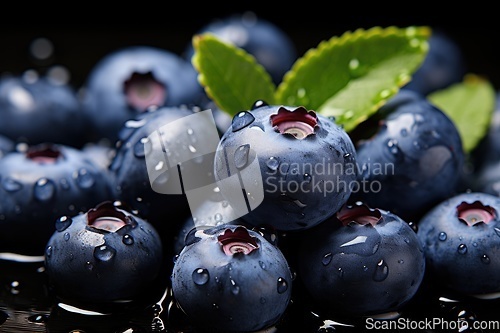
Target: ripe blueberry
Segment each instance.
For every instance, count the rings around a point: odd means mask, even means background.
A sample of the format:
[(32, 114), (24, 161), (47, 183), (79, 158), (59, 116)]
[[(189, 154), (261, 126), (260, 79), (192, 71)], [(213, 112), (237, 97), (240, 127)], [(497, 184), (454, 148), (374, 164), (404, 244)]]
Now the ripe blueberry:
[[(242, 217), (245, 221), (253, 225), (270, 225), (279, 230), (300, 230), (312, 227), (333, 214), (347, 201), (351, 193), (351, 183), (355, 181), (357, 172), (355, 148), (349, 136), (341, 127), (331, 120), (303, 107), (272, 105), (262, 104), (260, 100), (252, 110), (240, 112), (234, 116), (231, 127), (222, 136), (215, 158), (215, 175), (218, 180), (222, 181), (239, 173), (243, 175), (257, 162), (261, 178), (247, 177), (244, 186), (249, 207), (254, 209)], [(225, 187), (221, 187), (221, 192), (231, 204), (235, 201), (231, 192), (228, 196)]]
[(353, 206), (345, 206), (331, 218), (303, 234), (298, 260), (299, 277), (312, 298), (320, 308), (330, 314), (351, 317), (380, 314), (398, 310), (415, 295), (423, 279), (425, 271), (425, 259), (423, 249), (415, 232), (408, 223), (393, 213), (379, 209), (374, 209), (359, 203)]
[(292, 287), (292, 275), (286, 259), (278, 248), (269, 242), (259, 233), (238, 225), (224, 225), (203, 230), (193, 231), (192, 237), (187, 237), (187, 243), (176, 260), (171, 278), (174, 297), (195, 327), (199, 327), (206, 331), (229, 332), (253, 332), (268, 328), (278, 323), (284, 314), (290, 302)]

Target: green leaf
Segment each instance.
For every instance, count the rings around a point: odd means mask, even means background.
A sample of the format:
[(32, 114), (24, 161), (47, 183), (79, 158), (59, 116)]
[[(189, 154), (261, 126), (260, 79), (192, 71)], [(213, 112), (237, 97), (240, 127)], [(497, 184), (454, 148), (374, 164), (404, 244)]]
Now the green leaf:
[(274, 103), (274, 96), (275, 86), (269, 74), (256, 60), (253, 56), (242, 49), (222, 41), (209, 32), (193, 36), (194, 54), (192, 60), (193, 65), (198, 72), (198, 80), (205, 89), (207, 94), (221, 110), (233, 115), (243, 110), (249, 110), (256, 100), (263, 100), (270, 104)]
[(428, 27), (415, 27), (399, 28), (391, 26), (387, 28), (375, 27), (367, 30), (359, 29), (322, 42), (317, 47), (306, 52), (304, 56), (298, 59), (277, 88), (276, 95), (276, 102), (292, 105), (301, 105), (314, 110), (323, 115), (336, 117), (337, 123), (344, 125), (345, 131), (350, 131), (376, 111), (405, 84), (410, 80), (413, 73), (422, 63), (428, 51), (428, 39), (432, 30)]
[(428, 99), (435, 105), (440, 108), (454, 121), (461, 136), (464, 150), (467, 154), (472, 151), (487, 133), (495, 106), (495, 89), (489, 81), (475, 74), (467, 74), (461, 83), (455, 84), (445, 89), (429, 94)]

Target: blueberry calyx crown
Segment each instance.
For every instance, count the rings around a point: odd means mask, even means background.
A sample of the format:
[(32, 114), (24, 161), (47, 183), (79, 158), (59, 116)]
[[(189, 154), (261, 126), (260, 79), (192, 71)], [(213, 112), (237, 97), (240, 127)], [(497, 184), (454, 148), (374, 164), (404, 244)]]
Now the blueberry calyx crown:
[(456, 207), (457, 211), (457, 215), (460, 222), (467, 224), (469, 226), (476, 226), (482, 224), (487, 224), (491, 221), (495, 219), (497, 215), (495, 209), (490, 206), (484, 206), (480, 201), (476, 201), (472, 203), (463, 202)]
[(133, 225), (134, 223), (133, 219), (115, 206), (110, 202), (104, 202), (89, 210), (87, 214), (87, 224), (91, 227), (98, 230), (106, 232), (115, 232), (127, 225)]
[(221, 245), (224, 253), (229, 256), (237, 254), (241, 254), (247, 255), (259, 248), (254, 236), (253, 238), (249, 233), (246, 228), (239, 226), (233, 230), (227, 229), (218, 237), (218, 241)]
[(28, 148), (26, 152), (26, 157), (32, 161), (38, 163), (43, 164), (47, 164), (54, 163), (63, 156), (61, 152), (55, 145), (51, 144), (40, 144)]
[(145, 112), (151, 107), (159, 107), (163, 105), (166, 99), (167, 91), (165, 87), (162, 83), (155, 79), (151, 72), (141, 73), (134, 72), (129, 79), (124, 82), (124, 91), (128, 105), (133, 108), (141, 112)]
[(311, 110), (309, 111), (305, 108), (301, 106), (293, 110), (289, 110), (284, 107), (279, 107), (278, 112), (270, 116), (270, 120), (272, 125), (276, 131), (282, 134), (291, 135), (295, 138), (301, 140), (309, 136), (314, 134), (315, 130), (318, 126), (318, 119), (316, 114), (317, 113)]
[(344, 205), (336, 214), (337, 219), (345, 226), (349, 226), (353, 223), (361, 225), (370, 226), (374, 226), (381, 220), (382, 216), (381, 212), (377, 209), (371, 208), (365, 204), (361, 203), (357, 203), (356, 205)]

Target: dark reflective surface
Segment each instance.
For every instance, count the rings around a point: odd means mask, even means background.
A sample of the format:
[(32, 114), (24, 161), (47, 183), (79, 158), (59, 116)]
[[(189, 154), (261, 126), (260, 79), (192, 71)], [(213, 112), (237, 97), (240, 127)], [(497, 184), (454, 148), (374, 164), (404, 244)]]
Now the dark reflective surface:
[[(190, 325), (189, 320), (176, 304), (169, 286), (169, 267), (166, 267), (150, 290), (145, 291), (144, 297), (123, 303), (82, 305), (59, 299), (51, 288), (41, 261), (35, 262), (22, 262), (0, 259), (0, 332), (5, 333), (25, 332), (78, 333), (125, 333), (170, 332), (175, 333), (202, 332)], [(441, 290), (436, 290), (434, 281), (426, 279), (416, 296), (398, 313), (387, 314), (383, 319), (365, 318), (354, 319), (340, 318), (325, 314), (308, 300), (297, 280), (292, 301), (283, 318), (277, 326), (264, 332), (286, 333), (291, 332), (315, 333), (338, 332), (367, 332), (379, 330), (387, 332), (420, 331), (427, 332), (498, 332), (500, 328), (500, 301), (496, 300), (465, 299)]]

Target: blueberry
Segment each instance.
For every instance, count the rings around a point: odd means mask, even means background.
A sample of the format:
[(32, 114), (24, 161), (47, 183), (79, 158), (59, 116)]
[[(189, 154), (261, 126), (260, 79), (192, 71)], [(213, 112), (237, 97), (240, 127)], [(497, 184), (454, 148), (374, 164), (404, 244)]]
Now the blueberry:
[(73, 214), (87, 210), (98, 202), (111, 199), (111, 181), (81, 150), (68, 146), (45, 143), (26, 147), (26, 151), (16, 150), (9, 153), (0, 159), (0, 224), (4, 231), (0, 237), (0, 251), (18, 251), (26, 253), (37, 254), (43, 253), (45, 244), (54, 230), (54, 220), (62, 215)]
[[(336, 122), (303, 107), (271, 105), (258, 101), (252, 110), (240, 112), (234, 116), (231, 127), (222, 136), (215, 158), (215, 176), (221, 182), (238, 174), (242, 175), (246, 198), (250, 212), (241, 218), (252, 225), (270, 225), (279, 230), (302, 230), (314, 226), (333, 214), (347, 201), (351, 192), (352, 182), (356, 181), (356, 151), (348, 134)], [(221, 192), (238, 211), (245, 211), (247, 205), (237, 206), (235, 199), (236, 194), (234, 186), (221, 186)], [(252, 175), (254, 166), (260, 174)]]
[(152, 106), (158, 107), (165, 106), (179, 106), (183, 104), (196, 104), (201, 97), (203, 92), (197, 80), (197, 74), (192, 65), (173, 52), (163, 49), (146, 46), (129, 46), (112, 52), (104, 56), (91, 70), (84, 84), (84, 93), (82, 99), (84, 110), (91, 123), (91, 129), (95, 131), (90, 139), (107, 139), (114, 143), (117, 139), (118, 132), (127, 120), (133, 119), (140, 113)]
[(439, 90), (447, 88), (453, 84), (461, 82), (467, 71), (465, 56), (457, 41), (447, 32), (439, 29), (434, 29), (429, 39), (429, 50), (422, 64), (412, 76), (412, 80), (403, 87), (405, 88), (426, 95)]
[(465, 158), (460, 135), (455, 125), (449, 117), (424, 97), (403, 90), (387, 103), (380, 112), (388, 114), (380, 123), (376, 133), (366, 140), (357, 142), (357, 159), (360, 171), (359, 182), (365, 184), (364, 190), (356, 193), (352, 199), (365, 201), (369, 206), (388, 210), (409, 221), (416, 219), (438, 202), (455, 193), (460, 181)]
[[(190, 208), (185, 193), (195, 187), (214, 184), (213, 167), (214, 153), (219, 137), (212, 117), (212, 124), (185, 117), (196, 116), (197, 108), (173, 107), (163, 107), (140, 114), (132, 120), (127, 121), (120, 131), (115, 155), (112, 160), (110, 168), (115, 187), (116, 198), (126, 203), (159, 229), (171, 232), (170, 227), (176, 227), (189, 216)], [(164, 188), (175, 185), (177, 180), (179, 184), (175, 191), (167, 192)], [(192, 159), (174, 162), (179, 155), (192, 157)], [(200, 184), (190, 184), (191, 179), (200, 180)], [(205, 150), (209, 150), (207, 154), (195, 155)], [(189, 119), (186, 123), (178, 124), (183, 119)], [(170, 124), (176, 124), (173, 128), (165, 129)], [(215, 142), (211, 147), (208, 136)], [(155, 174), (150, 176), (153, 169)]]
[(0, 107), (2, 118), (0, 125), (0, 134), (7, 137), (16, 142), (22, 142), (32, 145), (49, 142), (79, 147), (86, 141), (86, 123), (83, 114), (81, 104), (74, 88), (68, 84), (59, 84), (44, 76), (34, 79), (30, 79), (24, 76), (7, 75), (0, 78)]
[(425, 259), (423, 250), (415, 232), (408, 223), (395, 214), (379, 209), (370, 208), (365, 204), (359, 203), (353, 206), (345, 206), (336, 214), (319, 225), (305, 232), (302, 238), (298, 260), (299, 277), (315, 304), (328, 314), (336, 316), (356, 317), (397, 311), (415, 295), (419, 288), (425, 274)]
[(55, 223), (56, 230), (46, 244), (45, 253), (45, 266), (47, 274), (58, 298), (70, 302), (93, 304), (130, 300), (137, 297), (148, 288), (158, 275), (163, 263), (163, 250), (160, 236), (151, 224), (118, 205), (105, 201), (88, 210), (87, 212), (69, 216), (62, 216)]
[(440, 284), (462, 295), (475, 296), (500, 293), (500, 259), (498, 243), (500, 239), (500, 221), (498, 215), (500, 208), (500, 198), (487, 193), (475, 192), (464, 192), (456, 195), (438, 204), (419, 221), (418, 237), (423, 245), (429, 268), (433, 275)]
[(183, 249), (176, 260), (171, 278), (173, 295), (178, 303), (195, 327), (199, 327), (206, 331), (229, 332), (253, 332), (268, 328), (278, 323), (283, 316), (290, 302), (292, 289), (292, 275), (286, 259), (278, 248), (269, 242), (259, 233), (238, 225), (226, 225), (197, 231)]
[[(240, 14), (234, 14), (217, 19), (212, 20), (201, 28), (197, 33), (211, 32), (224, 41), (243, 49), (247, 52), (255, 57), (257, 62), (261, 64), (270, 75), (275, 84), (279, 84), (282, 80), (284, 75), (292, 66), (298, 57), (297, 49), (293, 41), (287, 33), (274, 23), (256, 15), (252, 12), (247, 12)], [(189, 60), (193, 57), (194, 49), (190, 43), (184, 52), (184, 57)]]

